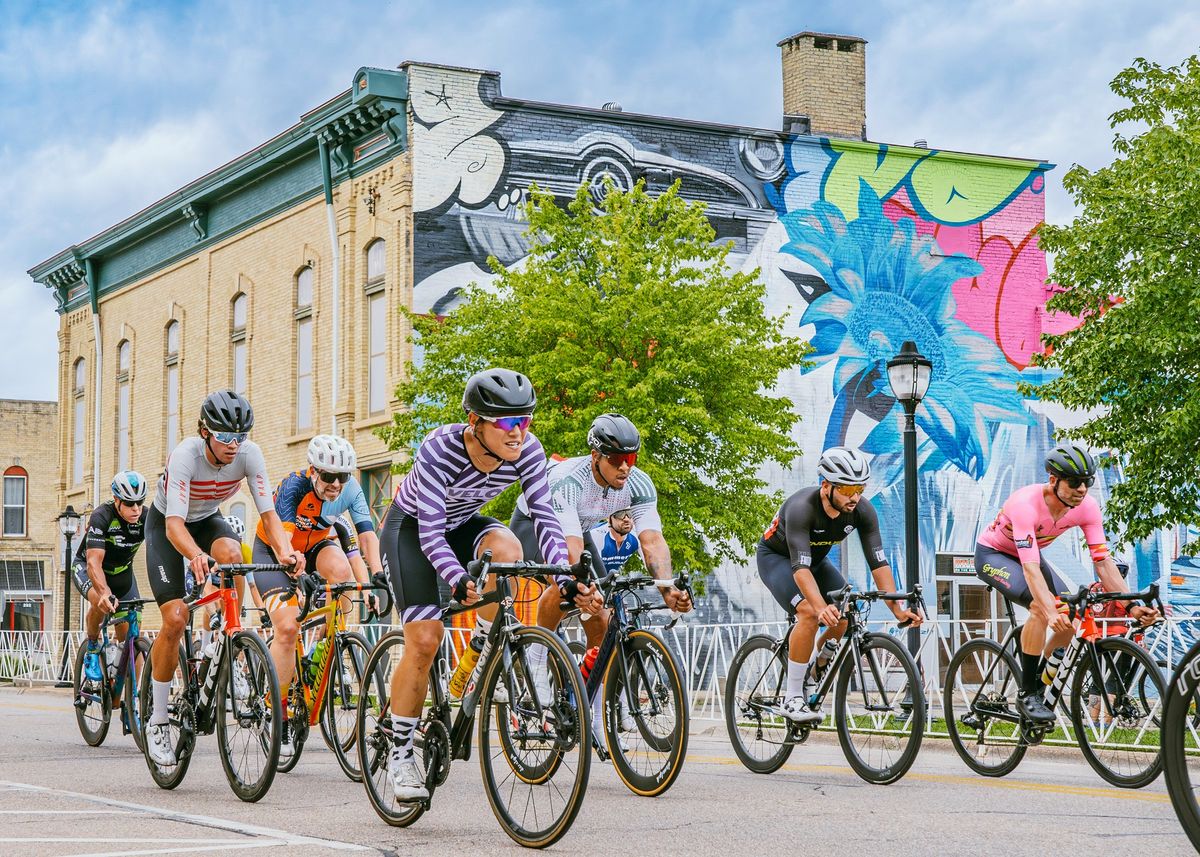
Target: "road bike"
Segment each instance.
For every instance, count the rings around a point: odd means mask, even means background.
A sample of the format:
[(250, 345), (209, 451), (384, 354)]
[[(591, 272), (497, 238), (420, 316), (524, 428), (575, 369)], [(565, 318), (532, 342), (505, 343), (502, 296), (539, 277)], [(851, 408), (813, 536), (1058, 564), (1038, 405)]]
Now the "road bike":
[[(291, 566), (276, 564), (234, 564), (216, 566), (209, 579), (217, 588), (210, 594), (198, 597), (198, 587), (188, 603), (189, 621), (178, 651), (178, 664), (172, 680), (168, 707), (169, 731), (177, 764), (162, 767), (145, 755), (153, 780), (163, 789), (174, 789), (183, 781), (191, 761), (197, 736), (216, 732), (223, 768), (231, 788), (242, 801), (255, 802), (267, 794), (276, 773), (283, 724), (277, 675), (266, 644), (254, 631), (242, 628), (234, 578), (249, 573), (292, 570)], [(210, 604), (219, 607), (213, 618), (213, 652), (195, 647), (191, 630), (192, 618)], [(142, 670), (140, 707), (143, 732), (147, 729), (152, 701), (151, 683), (152, 669)]]
[[(827, 593), (828, 603), (836, 605), (849, 625), (809, 699), (810, 707), (819, 708), (831, 689), (834, 693), (835, 722), (840, 744), (851, 768), (868, 783), (889, 784), (901, 778), (913, 764), (922, 741), (927, 709), (918, 666), (907, 648), (887, 633), (868, 631), (865, 623), (870, 604), (876, 601), (907, 601), (911, 609), (923, 612), (919, 583), (909, 592), (885, 593), (874, 591), (856, 592), (849, 586)], [(792, 722), (784, 716), (789, 636), (796, 626), (793, 615), (783, 636), (753, 635), (740, 646), (730, 665), (725, 690), (725, 721), (735, 753), (747, 768), (757, 773), (769, 774), (783, 766), (797, 744), (806, 742), (814, 726)]]
[[(150, 642), (140, 636), (140, 613), (146, 599), (130, 599), (117, 602), (114, 611), (101, 622), (98, 655), (102, 678), (98, 683), (85, 678), (86, 646), (81, 645), (77, 651), (73, 672), (73, 697), (77, 723), (85, 742), (93, 747), (102, 745), (109, 731), (114, 702), (118, 700), (123, 735), (132, 734), (139, 751), (143, 749), (139, 710), (139, 683), (140, 671), (150, 649)], [(109, 626), (127, 623), (126, 638), (114, 645), (110, 641)], [(115, 659), (110, 654), (110, 646), (118, 650)]]
[[(358, 706), (359, 764), (370, 803), (389, 825), (404, 827), (413, 824), (429, 807), (436, 788), (446, 781), (452, 759), (468, 759), (473, 751), (471, 733), (478, 715), (478, 751), (485, 789), (494, 814), (506, 834), (523, 846), (541, 848), (557, 842), (570, 828), (582, 804), (590, 768), (590, 734), (582, 678), (569, 650), (557, 635), (542, 627), (522, 625), (514, 612), (514, 578), (562, 575), (565, 567), (527, 562), (508, 564), (492, 563), (489, 551), (467, 566), (480, 592), (492, 576), (497, 586), (470, 608), (452, 602), (442, 613), (443, 619), (496, 602), (500, 606), (455, 711), (448, 690), (449, 663), (441, 654), (433, 661), (428, 684), (428, 697), (414, 736), (418, 760), (425, 771), (428, 800), (397, 801), (391, 786), (386, 763), (393, 744), (390, 711), (391, 680), (403, 654), (404, 631), (392, 631), (380, 638), (365, 666), (364, 674), (384, 676), (384, 692), (376, 694), (374, 680), (362, 691)], [(568, 571), (579, 580), (585, 580), (591, 559), (585, 554), (580, 563)]]
[[(1044, 696), (1050, 710), (1060, 709), (1070, 717), (1074, 735), (1086, 760), (1103, 779), (1118, 787), (1140, 788), (1154, 781), (1162, 767), (1160, 740), (1165, 691), (1163, 674), (1145, 649), (1123, 636), (1103, 636), (1095, 621), (1092, 606), (1115, 601), (1139, 601), (1162, 609), (1157, 583), (1142, 592), (1108, 593), (1081, 587), (1075, 595), (1063, 597), (1072, 621), (1079, 620), (1078, 628)], [(1042, 743), (1057, 727), (1057, 722), (1037, 725), (1020, 716), (1017, 704), (1021, 673), (1017, 656), (1020, 631), (1012, 604), (1005, 600), (1010, 629), (1001, 644), (982, 637), (964, 643), (950, 660), (945, 677), (943, 711), (952, 745), (969, 768), (985, 776), (1000, 777), (1014, 770), (1030, 747)]]

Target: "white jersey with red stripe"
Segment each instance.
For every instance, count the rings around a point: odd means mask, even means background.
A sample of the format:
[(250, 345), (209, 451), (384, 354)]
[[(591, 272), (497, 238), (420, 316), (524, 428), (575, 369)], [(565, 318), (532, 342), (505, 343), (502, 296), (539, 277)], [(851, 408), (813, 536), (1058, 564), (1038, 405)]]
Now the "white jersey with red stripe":
[(166, 517), (182, 517), (189, 523), (204, 519), (217, 512), (221, 503), (236, 493), (244, 479), (260, 515), (273, 510), (271, 483), (267, 475), (263, 453), (258, 445), (248, 440), (240, 444), (237, 454), (230, 464), (214, 467), (207, 458), (205, 440), (198, 435), (183, 440), (170, 454), (155, 495), (154, 506)]

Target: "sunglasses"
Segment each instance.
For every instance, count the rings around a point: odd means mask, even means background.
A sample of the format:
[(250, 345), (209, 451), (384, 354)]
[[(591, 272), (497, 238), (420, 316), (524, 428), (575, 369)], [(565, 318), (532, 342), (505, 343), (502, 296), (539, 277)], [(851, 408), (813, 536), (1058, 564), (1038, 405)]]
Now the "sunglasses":
[(613, 513), (609, 518), (619, 521), (629, 520), (632, 519), (632, 513), (628, 510), (624, 510)]
[(134, 508), (141, 508), (144, 504), (145, 501), (141, 500), (137, 501), (130, 501), (122, 500), (118, 498), (118, 502), (123, 505), (127, 507)]
[(216, 431), (210, 430), (211, 435), (219, 442), (227, 445), (235, 443), (240, 444), (244, 443), (248, 436), (248, 432), (238, 432)]
[(639, 454), (633, 451), (628, 453), (610, 453), (602, 456), (615, 468), (619, 468), (623, 465), (627, 464), (631, 468), (635, 465)]
[(352, 476), (348, 473), (332, 473), (319, 470), (315, 471), (318, 478), (325, 483), (331, 485), (335, 483), (342, 484), (347, 482)]
[(479, 415), (480, 419), (496, 425), (499, 429), (505, 432), (510, 432), (514, 429), (527, 430), (532, 420), (532, 415), (527, 415), (503, 417), (492, 417)]
[(866, 485), (841, 485), (839, 484), (834, 486), (834, 490), (843, 496), (852, 497), (856, 497), (860, 495), (864, 492)]
[(1076, 490), (1083, 486), (1091, 487), (1095, 481), (1095, 476), (1090, 476), (1086, 477), (1060, 477), (1071, 489)]

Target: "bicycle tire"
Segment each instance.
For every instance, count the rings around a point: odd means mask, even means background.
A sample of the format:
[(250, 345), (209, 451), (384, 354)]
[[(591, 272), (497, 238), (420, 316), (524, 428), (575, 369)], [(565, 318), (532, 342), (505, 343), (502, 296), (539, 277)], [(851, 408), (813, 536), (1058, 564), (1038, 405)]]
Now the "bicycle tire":
[[(609, 659), (604, 679), (603, 727), (606, 745), (615, 770), (626, 787), (639, 796), (655, 797), (667, 791), (679, 776), (687, 752), (689, 721), (689, 708), (679, 666), (673, 654), (661, 638), (649, 630), (639, 629), (631, 632), (622, 642), (622, 656)], [(658, 668), (653, 676), (634, 676), (633, 681), (638, 684), (636, 710), (629, 712), (638, 734), (649, 749), (645, 752), (638, 751), (636, 747), (624, 750), (619, 732), (622, 715), (621, 703), (629, 704), (625, 677), (644, 670), (632, 667), (640, 649), (648, 655), (654, 649)], [(646, 705), (668, 703), (675, 716), (669, 734), (661, 736), (648, 721), (650, 715), (644, 710)], [(651, 757), (651, 751), (656, 755), (665, 755), (662, 765), (653, 772), (635, 770), (634, 763), (636, 757)], [(627, 663), (627, 670), (623, 672), (618, 669), (618, 660)], [(646, 680), (656, 683), (655, 687), (646, 687)], [(641, 702), (643, 692), (647, 697), (646, 703)], [(641, 667), (646, 667), (643, 657)]]
[[(241, 630), (226, 639), (218, 677), (215, 704), (216, 733), (223, 768), (232, 791), (244, 802), (257, 802), (268, 792), (277, 772), (282, 726), (280, 693), (276, 671), (267, 646), (259, 636), (250, 630)], [(235, 757), (239, 751), (231, 744), (230, 719), (236, 719), (240, 729), (244, 720), (247, 730), (254, 730), (246, 744), (264, 749), (265, 755), (260, 772), (251, 780), (235, 770)], [(247, 670), (245, 677), (249, 690), (246, 700), (237, 700), (232, 669), (237, 669), (239, 650), (246, 653), (248, 663), (254, 660), (259, 661)]]
[[(975, 639), (961, 645), (948, 664), (943, 693), (943, 715), (952, 746), (966, 765), (978, 774), (991, 777), (1004, 777), (1017, 767), (1028, 749), (1018, 724), (1005, 719), (986, 717), (988, 710), (1001, 714), (1016, 716), (1016, 694), (1019, 687), (1020, 671), (1015, 658), (997, 643), (988, 639)], [(973, 736), (965, 735), (960, 729), (961, 718), (955, 709), (956, 704), (966, 705), (978, 715), (978, 694), (957, 686), (967, 662), (978, 671), (982, 661), (989, 664), (985, 668), (989, 675), (999, 666), (1008, 672), (1008, 676), (999, 678), (999, 687), (988, 692), (981, 730), (962, 724), (973, 732)], [(987, 747), (982, 752), (984, 756), (1004, 756), (992, 765), (970, 751), (972, 741), (976, 747)], [(992, 722), (1005, 724), (989, 736), (986, 731)]]
[[(879, 785), (891, 784), (900, 779), (912, 767), (921, 746), (925, 723), (926, 702), (917, 665), (907, 648), (887, 634), (869, 633), (864, 635), (859, 650), (860, 657), (868, 660), (870, 669), (857, 670), (853, 656), (844, 659), (840, 668), (835, 691), (835, 720), (840, 743), (850, 767), (865, 781)], [(893, 715), (886, 715), (887, 723), (881, 723), (878, 710), (865, 710), (863, 716), (870, 718), (869, 729), (859, 733), (856, 727), (863, 725), (859, 716), (851, 716), (850, 707), (861, 694), (866, 709), (868, 705), (876, 709), (891, 692), (890, 707), (900, 706), (901, 715), (905, 704), (903, 694), (890, 686), (895, 673), (871, 654), (877, 650), (888, 652), (903, 672), (907, 687), (909, 711), (896, 730), (884, 730), (883, 736), (871, 732), (890, 725)], [(907, 730), (907, 741), (895, 761), (884, 766), (870, 764), (859, 752), (854, 739), (856, 734), (872, 736), (870, 744), (886, 747), (894, 734), (902, 734), (902, 730)], [(866, 700), (866, 694), (880, 683), (882, 673), (883, 692), (878, 700)], [(857, 675), (861, 684), (873, 681), (871, 688), (850, 688), (851, 680)]]
[[(325, 702), (325, 715), (321, 721), (323, 735), (334, 753), (340, 767), (350, 780), (360, 782), (363, 775), (358, 767), (357, 742), (357, 700), (362, 694), (363, 678), (371, 652), (371, 646), (363, 635), (357, 632), (343, 632), (337, 635), (337, 648), (335, 652), (338, 658), (333, 667), (337, 674), (331, 676)], [(370, 685), (374, 687), (374, 693), (379, 696), (386, 695), (382, 677), (378, 672), (371, 677)], [(353, 670), (357, 688), (345, 688), (342, 673), (347, 667)], [(349, 719), (343, 717), (339, 726), (338, 711), (343, 710), (343, 705), (350, 712)]]
[(141, 671), (137, 662), (141, 660), (143, 669), (149, 662), (149, 653), (151, 646), (150, 641), (140, 636), (134, 642), (134, 662), (128, 665), (123, 692), (124, 702), (124, 709), (129, 720), (129, 727), (139, 751), (145, 751), (139, 700), (140, 702)]
[(172, 740), (176, 755), (176, 764), (165, 769), (153, 762), (146, 751), (147, 743), (145, 732), (148, 728), (153, 698), (151, 684), (153, 671), (149, 658), (143, 668), (140, 685), (139, 700), (143, 753), (153, 780), (161, 789), (172, 790), (184, 780), (189, 767), (196, 740), (196, 729), (194, 712), (189, 697), (195, 693), (195, 678), (191, 676), (185, 649), (181, 642), (177, 652), (177, 672), (173, 678), (169, 706), (169, 722), (173, 736)]
[(1200, 642), (1196, 642), (1183, 656), (1170, 681), (1167, 692), (1162, 740), (1162, 752), (1165, 778), (1169, 795), (1177, 817), (1193, 847), (1200, 852), (1200, 803), (1197, 799), (1197, 791), (1200, 787), (1200, 765), (1194, 765), (1195, 773), (1189, 769), (1189, 748), (1194, 755), (1200, 748), (1194, 718), (1193, 703), (1200, 691)]
[[(91, 687), (85, 698), (83, 690), (86, 645), (79, 645), (73, 663), (73, 697), (76, 719), (81, 735), (89, 746), (98, 747), (104, 742), (110, 727), (112, 710), (111, 685), (107, 678), (107, 670), (102, 653), (97, 652), (103, 677), (99, 682), (87, 682)], [(81, 708), (80, 702), (88, 703)]]
[[(1095, 646), (1101, 661), (1100, 669), (1112, 670), (1114, 675), (1095, 675), (1096, 664), (1086, 655), (1077, 660), (1072, 683), (1071, 715), (1077, 742), (1085, 758), (1098, 775), (1111, 784), (1123, 788), (1141, 788), (1153, 782), (1162, 770), (1162, 753), (1156, 744), (1153, 752), (1133, 751), (1121, 754), (1132, 762), (1150, 760), (1141, 770), (1123, 772), (1106, 763), (1095, 743), (1097, 736), (1093, 728), (1104, 726), (1094, 722), (1090, 714), (1085, 722), (1085, 682), (1091, 681), (1093, 688), (1098, 684), (1108, 696), (1107, 686), (1114, 677), (1126, 684), (1119, 665), (1120, 658), (1128, 658), (1140, 671), (1130, 676), (1137, 679), (1135, 688), (1126, 688), (1109, 704), (1118, 706), (1126, 715), (1126, 721), (1141, 716), (1150, 721), (1154, 719), (1154, 705), (1161, 705), (1165, 695), (1164, 680), (1157, 666), (1145, 650), (1130, 641), (1120, 637), (1110, 636), (1096, 641)], [(1132, 725), (1133, 739), (1138, 740), (1150, 724)], [(1112, 730), (1120, 729), (1122, 738), (1128, 737), (1130, 727), (1114, 723), (1108, 727)], [(1107, 712), (1107, 705), (1101, 704), (1101, 719)], [(1155, 686), (1151, 689), (1144, 686), (1147, 680)], [(1144, 700), (1139, 697), (1147, 694), (1153, 698)]]
[[(551, 800), (562, 800), (561, 809), (544, 827), (528, 828), (528, 805), (532, 802), (533, 790), (526, 802), (525, 818), (518, 821), (504, 800), (504, 787), (490, 764), (491, 719), (502, 714), (493, 702), (494, 690), (503, 671), (503, 658), (498, 651), (491, 658), (484, 676), (478, 712), (479, 729), (478, 733), (480, 766), (489, 803), (502, 829), (516, 842), (524, 847), (545, 848), (558, 841), (571, 827), (582, 805), (589, 778), (591, 757), (590, 733), (586, 705), (581, 702), (587, 698), (581, 675), (573, 656), (563, 641), (554, 633), (538, 626), (516, 626), (505, 646), (527, 645), (537, 640), (546, 647), (549, 673), (566, 683), (559, 686), (557, 699), (551, 701), (554, 732), (554, 755), (576, 752), (578, 761), (573, 770), (573, 779), (569, 788), (554, 787), (557, 796)], [(551, 788), (542, 784), (525, 783), (528, 789)], [(502, 748), (498, 752), (510, 766), (511, 762)], [(555, 766), (556, 771), (571, 767), (564, 763)], [(540, 818), (535, 811), (534, 824)]]
[[(738, 649), (729, 667), (724, 697), (726, 727), (735, 753), (744, 766), (753, 772), (761, 774), (772, 774), (784, 765), (796, 746), (790, 738), (791, 728), (785, 718), (771, 717), (772, 722), (766, 727), (773, 732), (771, 741), (762, 739), (763, 723), (762, 705), (781, 705), (783, 700), (778, 691), (786, 677), (786, 665), (783, 654), (774, 652), (780, 641), (767, 635), (755, 635), (748, 638)], [(748, 662), (757, 653), (764, 653), (770, 660), (764, 661), (761, 669), (750, 669), (757, 674), (744, 676), (750, 683), (740, 692), (739, 685)], [(776, 748), (757, 756), (746, 742), (745, 729), (753, 729), (759, 744)], [(767, 682), (767, 689), (776, 688), (764, 697), (753, 696), (773, 666), (780, 672)], [(747, 726), (741, 725), (743, 717), (749, 718)]]
[(292, 753), (285, 757), (282, 751), (282, 739), (279, 761), (277, 768), (278, 773), (286, 774), (294, 770), (298, 763), (309, 734), (309, 720), (310, 714), (305, 697), (305, 680), (301, 678), (299, 663), (297, 661), (297, 670), (289, 689), (287, 725), (291, 731), (292, 745)]

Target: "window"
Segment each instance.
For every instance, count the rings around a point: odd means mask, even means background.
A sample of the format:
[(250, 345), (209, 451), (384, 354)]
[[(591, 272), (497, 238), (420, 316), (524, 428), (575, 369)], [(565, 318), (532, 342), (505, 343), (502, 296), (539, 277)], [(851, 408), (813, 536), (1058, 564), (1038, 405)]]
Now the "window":
[(392, 499), (392, 481), (390, 464), (375, 468), (363, 469), (360, 473), (360, 482), (374, 522), (378, 528), (383, 515)]
[(239, 294), (232, 300), (232, 327), (231, 331), (232, 351), (232, 384), (235, 391), (240, 394), (246, 394), (247, 388), (247, 337), (246, 333), (248, 297), (244, 294)]
[(27, 536), (26, 525), (27, 495), (27, 472), (19, 466), (10, 466), (3, 474), (3, 537), (23, 537)]
[(85, 400), (86, 360), (81, 357), (74, 363), (73, 386), (73, 437), (72, 460), (72, 485), (81, 484), (83, 480), (86, 421)]
[(313, 290), (313, 276), (311, 267), (304, 267), (296, 276), (296, 314), (297, 324), (296, 347), (296, 427), (298, 431), (312, 428), (313, 422), (313, 323), (312, 312)]
[(179, 442), (179, 403), (180, 399), (179, 378), (180, 325), (178, 321), (171, 321), (166, 328), (166, 412), (166, 449), (169, 454)]
[(385, 276), (386, 268), (386, 243), (382, 240), (376, 240), (367, 247), (367, 277), (366, 286), (368, 318), (368, 411), (372, 414), (382, 413), (385, 409), (388, 397), (386, 359), (386, 334), (387, 330)]
[(129, 469), (130, 449), (129, 421), (130, 417), (130, 389), (131, 343), (126, 339), (118, 345), (117, 400), (117, 469), (121, 471)]

